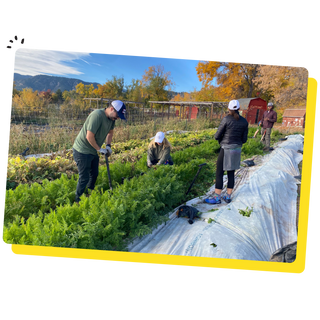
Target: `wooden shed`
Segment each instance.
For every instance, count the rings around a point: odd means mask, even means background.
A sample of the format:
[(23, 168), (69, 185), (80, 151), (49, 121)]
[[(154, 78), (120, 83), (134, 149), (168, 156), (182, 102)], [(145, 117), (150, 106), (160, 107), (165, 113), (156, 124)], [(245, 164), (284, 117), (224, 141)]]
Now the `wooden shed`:
[(260, 98), (256, 97), (257, 98), (252, 98), (236, 99), (239, 101), (240, 105), (240, 114), (247, 120), (249, 124), (257, 124), (261, 119), (263, 114), (267, 109), (267, 102), (264, 100)]
[(282, 126), (287, 127), (299, 127), (304, 128), (305, 126), (305, 120), (306, 110), (304, 109), (286, 109), (283, 114), (283, 117)]

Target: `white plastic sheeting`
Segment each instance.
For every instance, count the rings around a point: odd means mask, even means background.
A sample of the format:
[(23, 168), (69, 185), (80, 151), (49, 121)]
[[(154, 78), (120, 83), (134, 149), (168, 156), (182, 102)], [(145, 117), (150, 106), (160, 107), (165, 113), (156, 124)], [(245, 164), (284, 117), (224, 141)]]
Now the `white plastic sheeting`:
[[(190, 256), (224, 258), (250, 260), (268, 261), (273, 253), (278, 249), (297, 240), (296, 212), (297, 190), (298, 180), (294, 177), (300, 175), (298, 165), (302, 160), (302, 154), (304, 137), (300, 135), (287, 136), (287, 141), (279, 143), (271, 153), (263, 157), (257, 157), (253, 160), (257, 165), (250, 167), (243, 167), (238, 170), (236, 176), (236, 183), (232, 197), (232, 202), (227, 204), (223, 201), (218, 205), (210, 205), (203, 202), (204, 198), (214, 191), (214, 185), (203, 198), (197, 198), (189, 201), (186, 205), (192, 205), (202, 212), (201, 218), (195, 220), (193, 224), (189, 224), (186, 218), (177, 218), (175, 209), (171, 214), (169, 221), (159, 227), (151, 234), (132, 242), (128, 248), (130, 252), (135, 252)], [(244, 210), (254, 208), (249, 218), (240, 214), (239, 209)], [(208, 223), (209, 218), (214, 222)]]

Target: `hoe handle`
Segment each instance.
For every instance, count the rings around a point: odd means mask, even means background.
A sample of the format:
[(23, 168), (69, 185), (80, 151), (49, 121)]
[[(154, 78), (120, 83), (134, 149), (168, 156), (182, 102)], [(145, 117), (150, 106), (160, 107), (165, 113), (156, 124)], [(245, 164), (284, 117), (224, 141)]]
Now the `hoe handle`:
[(206, 163), (202, 163), (204, 164), (200, 164), (199, 167), (199, 168), (189, 188), (187, 192), (186, 191), (186, 195), (189, 193), (194, 183), (202, 168), (202, 167), (206, 165)]

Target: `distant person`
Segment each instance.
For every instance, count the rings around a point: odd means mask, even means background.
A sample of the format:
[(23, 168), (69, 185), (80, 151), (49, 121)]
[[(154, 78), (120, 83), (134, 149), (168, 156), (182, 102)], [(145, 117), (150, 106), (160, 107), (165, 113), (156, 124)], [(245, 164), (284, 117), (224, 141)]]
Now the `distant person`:
[(165, 164), (173, 165), (173, 161), (171, 157), (170, 152), (172, 147), (168, 140), (165, 138), (165, 134), (162, 132), (157, 132), (154, 139), (151, 141), (148, 147), (147, 154), (147, 165), (150, 169), (153, 165), (158, 165)]
[(227, 171), (228, 180), (227, 187), (227, 194), (222, 197), (225, 202), (230, 203), (231, 201), (231, 196), (234, 186), (234, 178), (235, 170), (240, 168), (241, 152), (242, 145), (247, 141), (248, 129), (248, 123), (246, 119), (239, 115), (239, 111), (240, 105), (238, 100), (230, 100), (228, 107), (228, 115), (223, 118), (215, 134), (215, 138), (219, 143), (221, 147), (217, 161), (216, 170), (216, 175), (215, 192), (213, 196), (205, 199), (205, 202), (211, 204), (217, 204), (221, 203), (221, 194), (223, 186), (223, 176), (225, 171)]
[(266, 146), (262, 149), (265, 151), (270, 151), (270, 141), (271, 131), (275, 122), (277, 121), (277, 113), (273, 110), (274, 108), (273, 103), (269, 102), (267, 106), (267, 111), (264, 112), (261, 121), (262, 126), (261, 133), (262, 137), (261, 142)]
[(258, 123), (258, 128), (255, 132), (253, 138), (256, 138), (256, 136), (260, 130), (261, 119)]
[[(79, 203), (80, 197), (84, 192), (86, 188), (93, 190), (99, 173), (99, 157), (98, 152), (105, 154), (109, 157), (112, 153), (111, 144), (115, 122), (118, 119), (126, 120), (125, 116), (126, 108), (125, 104), (119, 100), (115, 100), (106, 108), (94, 110), (87, 118), (81, 130), (75, 140), (73, 147), (73, 156), (78, 168), (79, 176), (76, 191), (75, 203)], [(106, 143), (106, 148), (101, 148), (104, 142)]]

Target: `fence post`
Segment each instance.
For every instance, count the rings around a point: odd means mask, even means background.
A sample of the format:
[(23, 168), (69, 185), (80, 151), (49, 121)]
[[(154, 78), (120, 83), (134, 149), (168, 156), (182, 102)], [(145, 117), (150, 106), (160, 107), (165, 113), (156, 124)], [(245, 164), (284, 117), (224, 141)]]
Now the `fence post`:
[(162, 123), (164, 119), (164, 104), (162, 104), (162, 115), (161, 113), (162, 119)]

